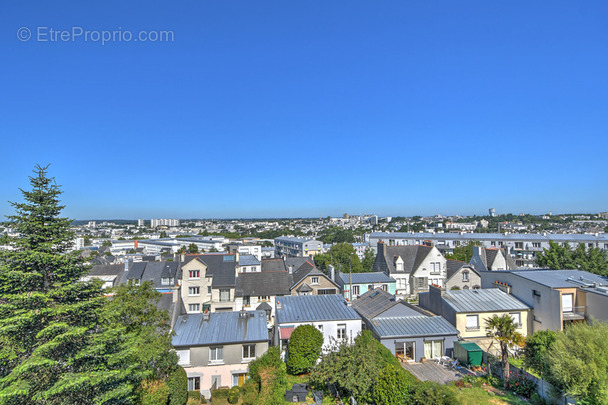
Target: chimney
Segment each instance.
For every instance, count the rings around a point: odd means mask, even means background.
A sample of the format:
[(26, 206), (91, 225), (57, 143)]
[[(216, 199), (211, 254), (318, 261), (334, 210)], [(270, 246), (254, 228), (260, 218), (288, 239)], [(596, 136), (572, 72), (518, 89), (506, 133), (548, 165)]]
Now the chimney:
[(335, 282), (335, 270), (334, 266), (330, 264), (329, 266), (328, 264), (328, 270), (330, 279)]
[(289, 274), (292, 274), (293, 272), (293, 267), (294, 266), (290, 265), (288, 267)]
[(203, 319), (204, 321), (208, 321), (210, 319), (210, 315), (209, 310), (205, 310), (203, 313)]
[(239, 318), (241, 319), (245, 319), (247, 315), (245, 309), (241, 309), (240, 313), (239, 314)]
[(276, 309), (278, 310), (282, 310), (283, 308), (281, 303), (277, 300), (276, 303)]

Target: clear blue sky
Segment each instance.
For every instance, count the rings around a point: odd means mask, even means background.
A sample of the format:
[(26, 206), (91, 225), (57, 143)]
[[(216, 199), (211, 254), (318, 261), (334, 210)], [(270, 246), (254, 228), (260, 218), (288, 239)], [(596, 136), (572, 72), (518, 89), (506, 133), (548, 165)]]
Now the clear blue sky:
[[(0, 7), (0, 139), (0, 216), (13, 213), (7, 201), (21, 200), (18, 187), (28, 187), (27, 177), (36, 163), (51, 163), (50, 172), (64, 188), (65, 214), (76, 219), (94, 218), (323, 216), (366, 212), (382, 215), (483, 214), (492, 206), (500, 213), (589, 212), (608, 211), (608, 2), (602, 1), (287, 1), (54, 1), (6, 0)], [(173, 31), (173, 42), (116, 41), (103, 44), (98, 40), (50, 41), (49, 29), (94, 31)], [(33, 36), (27, 38), (20, 28), (27, 27)]]

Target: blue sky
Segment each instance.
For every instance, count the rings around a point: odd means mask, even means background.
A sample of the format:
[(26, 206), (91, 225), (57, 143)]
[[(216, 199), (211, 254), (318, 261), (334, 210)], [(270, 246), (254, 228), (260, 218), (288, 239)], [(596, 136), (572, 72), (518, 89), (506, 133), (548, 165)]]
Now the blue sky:
[[(9, 1), (0, 5), (0, 132), (3, 152), (0, 159), (0, 216), (13, 213), (7, 201), (21, 200), (18, 187), (28, 188), (27, 178), (35, 164), (51, 164), (50, 172), (64, 188), (65, 214), (76, 219), (100, 218), (324, 216), (367, 212), (381, 215), (484, 214), (493, 206), (499, 213), (592, 212), (608, 210), (608, 1), (524, 1), (250, 1)], [(100, 41), (80, 36), (51, 42), (48, 31), (114, 31), (124, 38), (126, 33), (173, 31), (173, 42)], [(32, 35), (26, 39), (22, 26)]]

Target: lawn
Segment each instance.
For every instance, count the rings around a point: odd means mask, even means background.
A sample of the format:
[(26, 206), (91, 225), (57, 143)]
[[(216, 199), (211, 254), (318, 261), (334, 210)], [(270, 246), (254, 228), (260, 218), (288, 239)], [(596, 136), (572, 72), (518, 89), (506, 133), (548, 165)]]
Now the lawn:
[(485, 404), (500, 405), (504, 404), (517, 405), (523, 405), (525, 404), (530, 405), (524, 399), (490, 386), (484, 387), (459, 388), (454, 385), (448, 385), (449, 389), (453, 390), (457, 395), (462, 404)]

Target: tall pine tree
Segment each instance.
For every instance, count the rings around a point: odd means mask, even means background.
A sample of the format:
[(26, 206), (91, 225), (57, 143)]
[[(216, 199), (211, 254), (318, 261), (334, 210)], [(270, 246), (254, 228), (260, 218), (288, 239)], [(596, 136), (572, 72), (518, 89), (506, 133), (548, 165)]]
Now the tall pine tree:
[[(150, 286), (123, 291), (119, 294), (123, 316), (116, 316), (117, 305), (103, 296), (99, 282), (79, 282), (88, 269), (78, 252), (69, 252), (75, 235), (69, 229), (71, 220), (59, 216), (63, 208), (59, 200), (61, 191), (52, 178), (47, 177), (47, 167), (36, 166), (35, 175), (30, 177), (31, 191), (22, 191), (24, 203), (11, 203), (17, 213), (8, 217), (10, 227), (17, 236), (8, 238), (10, 249), (0, 251), (0, 404), (123, 404), (136, 403), (140, 393), (140, 383), (145, 379), (163, 379), (176, 365), (176, 356), (171, 347), (166, 316), (154, 311), (152, 301), (159, 298)], [(145, 314), (148, 327), (137, 326)], [(140, 303), (130, 308), (129, 302)]]

